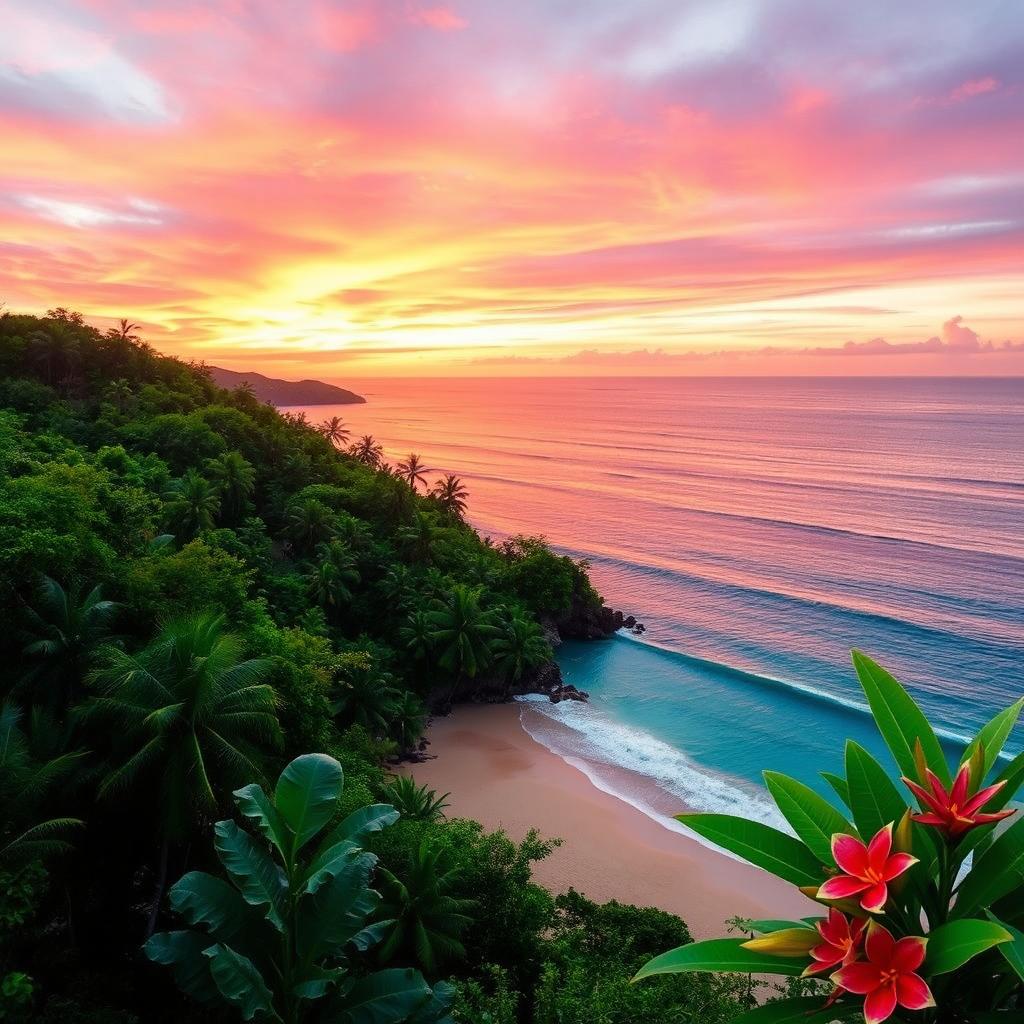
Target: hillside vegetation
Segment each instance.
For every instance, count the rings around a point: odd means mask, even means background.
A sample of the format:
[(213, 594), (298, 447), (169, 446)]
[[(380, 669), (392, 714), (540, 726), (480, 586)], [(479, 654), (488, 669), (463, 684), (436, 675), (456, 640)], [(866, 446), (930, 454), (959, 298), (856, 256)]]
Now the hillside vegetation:
[[(573, 894), (556, 902), (530, 880), (531, 864), (552, 849), (539, 835), (519, 845), (472, 822), (445, 818), (443, 797), (387, 777), (387, 762), (417, 748), (428, 713), (459, 699), (502, 699), (549, 665), (552, 652), (541, 624), (600, 603), (582, 565), (552, 553), (541, 539), (521, 537), (500, 545), (481, 538), (465, 521), (467, 489), (455, 476), (429, 483), (413, 455), (392, 470), (373, 438), (351, 439), (340, 420), (315, 426), (261, 404), (247, 388), (224, 391), (199, 367), (160, 356), (136, 337), (131, 323), (103, 334), (60, 308), (43, 317), (5, 314), (0, 323), (0, 753), (0, 1019), (58, 1022), (273, 1020), (510, 1021), (725, 1021), (737, 1005), (730, 980), (670, 979), (641, 990), (626, 981), (651, 952), (689, 940), (682, 922), (656, 911), (597, 906)], [(215, 912), (188, 887), (201, 884), (228, 900), (220, 870), (254, 903), (229, 844), (283, 860), (279, 877), (306, 884), (296, 836), (306, 827), (277, 777), (292, 760), (312, 751), (341, 769), (318, 823), (336, 840), (353, 811), (378, 824), (353, 830), (348, 845), (365, 847), (365, 877), (348, 891), (368, 925), (352, 942), (317, 939), (317, 961), (280, 1003), (261, 1002), (252, 972), (242, 986), (236, 953), (207, 953), (216, 990), (149, 961), (175, 962), (163, 934)], [(418, 970), (414, 990), (434, 995), (416, 1011), (345, 1009), (383, 968)], [(341, 868), (312, 863), (309, 894), (340, 892)], [(315, 903), (295, 929), (325, 928), (340, 912)]]

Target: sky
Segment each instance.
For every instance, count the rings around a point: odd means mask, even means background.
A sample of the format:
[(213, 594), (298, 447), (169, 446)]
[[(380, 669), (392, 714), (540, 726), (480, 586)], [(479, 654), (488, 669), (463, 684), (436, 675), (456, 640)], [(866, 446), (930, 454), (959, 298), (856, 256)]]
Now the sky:
[(217, 2), (122, 0), (0, 0), (0, 302), (17, 312), (72, 307), (101, 327), (127, 316), (158, 349), (186, 358), (286, 377), (639, 373), (1024, 374), (1024, 4), (1016, 0), (450, 0), (225, 0)]

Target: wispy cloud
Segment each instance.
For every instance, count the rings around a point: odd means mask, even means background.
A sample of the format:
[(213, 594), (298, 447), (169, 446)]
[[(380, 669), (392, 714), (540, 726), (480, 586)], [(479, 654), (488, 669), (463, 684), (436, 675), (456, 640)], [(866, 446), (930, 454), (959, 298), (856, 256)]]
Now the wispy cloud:
[(847, 339), (881, 334), (894, 351), (929, 343), (922, 328), (950, 308), (972, 310), (984, 338), (1020, 338), (1024, 265), (1024, 22), (999, 0), (919, 3), (808, 4), (794, 0), (656, 0), (497, 4), (476, 0), (308, 0), (293, 4), (111, 0), (0, 0), (0, 130), (9, 141), (0, 170), (0, 238), (0, 287), (11, 308), (73, 305), (102, 318), (129, 314), (150, 324), (157, 344), (184, 355), (229, 350), (347, 367), (355, 350), (369, 371), (461, 369), (493, 350), (558, 360), (568, 352), (623, 353), (841, 348)]

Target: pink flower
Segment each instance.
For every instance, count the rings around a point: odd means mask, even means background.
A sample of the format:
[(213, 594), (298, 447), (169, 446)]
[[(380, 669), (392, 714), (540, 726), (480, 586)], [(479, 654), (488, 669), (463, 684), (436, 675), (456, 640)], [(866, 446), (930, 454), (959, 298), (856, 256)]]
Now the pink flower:
[(913, 815), (913, 820), (923, 824), (937, 827), (954, 840), (973, 828), (1001, 820), (1013, 814), (1013, 809), (990, 813), (980, 813), (982, 807), (992, 799), (1005, 785), (1005, 780), (983, 789), (973, 796), (969, 796), (970, 782), (970, 765), (966, 763), (961, 766), (950, 790), (946, 789), (932, 771), (926, 770), (925, 775), (930, 791), (904, 776), (903, 781), (918, 798), (926, 813)]
[(892, 822), (879, 830), (867, 846), (855, 836), (840, 834), (833, 835), (831, 846), (834, 859), (843, 873), (831, 878), (820, 887), (817, 894), (817, 899), (838, 900), (860, 895), (860, 906), (871, 914), (881, 912), (888, 899), (888, 884), (917, 862), (917, 858), (905, 853), (892, 853)]
[(840, 964), (846, 964), (856, 960), (863, 936), (865, 921), (856, 919), (849, 920), (845, 915), (835, 908), (830, 908), (827, 920), (817, 922), (815, 926), (822, 939), (821, 943), (811, 948), (810, 954), (814, 961), (804, 972), (804, 977), (824, 972)]
[(899, 1005), (912, 1012), (936, 1005), (926, 982), (916, 972), (924, 960), (927, 940), (921, 937), (905, 937), (896, 941), (888, 930), (872, 921), (868, 927), (864, 947), (867, 960), (848, 964), (831, 976), (832, 981), (847, 992), (865, 996), (864, 1013), (866, 1024), (880, 1024), (891, 1016)]

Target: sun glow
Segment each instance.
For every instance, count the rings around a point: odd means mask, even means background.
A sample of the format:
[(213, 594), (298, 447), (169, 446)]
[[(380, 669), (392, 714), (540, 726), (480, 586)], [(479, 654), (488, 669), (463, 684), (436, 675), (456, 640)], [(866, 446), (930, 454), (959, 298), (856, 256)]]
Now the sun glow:
[[(1024, 39), (1024, 22), (996, 3), (935, 5), (929, 19), (836, 5), (799, 21), (777, 1), (551, 5), (332, 3), (320, 0), (247, 13), (229, 5), (137, 5), (124, 0), (27, 4), (0, 0), (8, 26), (0, 47), (1, 179), (0, 297), (11, 309), (79, 308), (100, 325), (130, 314), (158, 347), (185, 357), (288, 375), (312, 366), (319, 375), (663, 372), (1024, 373), (1019, 281), (1024, 270), (1024, 77), (1010, 41)], [(959, 314), (979, 339), (972, 350), (929, 344)], [(971, 61), (947, 43), (971, 30)], [(860, 354), (855, 364), (818, 353), (821, 348)]]

